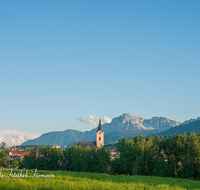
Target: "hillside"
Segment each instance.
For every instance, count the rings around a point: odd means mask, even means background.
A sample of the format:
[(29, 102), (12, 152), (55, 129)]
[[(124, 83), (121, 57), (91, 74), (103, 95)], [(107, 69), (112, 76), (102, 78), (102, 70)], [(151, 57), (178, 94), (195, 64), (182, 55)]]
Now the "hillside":
[(61, 146), (66, 145), (71, 146), (77, 141), (81, 141), (85, 139), (84, 137), (85, 133), (77, 130), (66, 130), (64, 131), (51, 132), (43, 134), (39, 137), (35, 139), (26, 141), (25, 143), (22, 143), (22, 145), (42, 145), (40, 144), (49, 145), (59, 145)]
[(183, 134), (185, 132), (187, 135), (190, 132), (194, 131), (196, 133), (200, 133), (200, 120), (199, 120), (183, 125), (182, 124), (176, 127), (172, 128), (170, 128), (170, 129), (157, 134), (155, 135), (163, 136), (168, 135), (166, 136), (177, 134)]
[(119, 141), (119, 140), (123, 138), (127, 139), (131, 139), (135, 136), (139, 136), (140, 135), (145, 136), (143, 137), (150, 135), (148, 134), (152, 135), (162, 131), (163, 130), (141, 130), (143, 131), (139, 130), (125, 130), (123, 131), (119, 131), (107, 134), (106, 136), (105, 134), (105, 144), (115, 143)]
[[(62, 146), (66, 145), (71, 146), (77, 141), (96, 141), (95, 136), (87, 136), (87, 133), (82, 132), (75, 130), (64, 130), (66, 131), (54, 132), (46, 133), (35, 139), (27, 141), (27, 142), (22, 144), (23, 146), (26, 145), (42, 145), (40, 144), (49, 145), (58, 145)], [(146, 136), (150, 134), (155, 134), (163, 130), (125, 130), (123, 131), (117, 131), (112, 133), (106, 134), (104, 138), (105, 140), (105, 144), (113, 143), (116, 142), (122, 138), (130, 139), (134, 137), (133, 136), (139, 135)]]
[[(106, 123), (102, 125), (102, 128), (104, 132), (105, 136), (105, 143), (115, 142), (122, 138), (132, 138), (135, 134), (140, 135), (145, 135), (152, 134), (151, 132), (154, 130), (163, 131), (176, 126), (180, 124), (180, 122), (170, 120), (164, 117), (154, 117), (150, 119), (146, 119), (139, 117), (133, 116), (129, 114), (125, 113), (127, 114), (123, 114), (120, 116), (112, 119), (111, 123)], [(26, 141), (27, 142), (22, 143), (22, 145), (39, 145), (43, 144), (48, 145), (56, 145), (65, 146), (63, 145), (72, 146), (77, 141), (95, 141), (96, 135), (96, 128), (95, 128), (90, 131), (81, 132), (81, 131), (69, 129), (64, 131), (51, 132), (43, 134), (39, 137), (35, 139)], [(128, 131), (126, 132), (119, 132), (121, 131)]]
[(200, 120), (200, 117), (198, 117), (195, 119), (189, 118), (189, 119), (181, 123), (182, 125), (190, 123), (196, 121)]

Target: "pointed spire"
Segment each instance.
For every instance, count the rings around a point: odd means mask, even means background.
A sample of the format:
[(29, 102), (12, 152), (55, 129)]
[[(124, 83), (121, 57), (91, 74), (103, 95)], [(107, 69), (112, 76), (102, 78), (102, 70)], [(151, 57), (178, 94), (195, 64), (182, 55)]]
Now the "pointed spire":
[(103, 131), (102, 128), (101, 119), (101, 115), (99, 119), (99, 124), (97, 132), (98, 131)]

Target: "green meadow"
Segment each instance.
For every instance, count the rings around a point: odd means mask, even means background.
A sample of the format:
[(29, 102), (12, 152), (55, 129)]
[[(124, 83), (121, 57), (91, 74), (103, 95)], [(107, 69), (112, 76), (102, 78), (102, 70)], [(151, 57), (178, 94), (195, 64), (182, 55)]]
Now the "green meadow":
[[(114, 189), (118, 190), (129, 189), (139, 190), (143, 189), (146, 190), (150, 189), (175, 190), (200, 189), (200, 181), (181, 179), (169, 178), (142, 176), (115, 175), (92, 173), (77, 172), (61, 171), (45, 171), (39, 170), (41, 171), (37, 171), (37, 174), (44, 175), (54, 175), (54, 178), (33, 178), (29, 177), (25, 178), (8, 178), (4, 177), (0, 178), (0, 190), (6, 190), (10, 189), (14, 190), (27, 189), (69, 189), (92, 190), (99, 190), (103, 189), (107, 190)], [(8, 176), (8, 172), (3, 169), (1, 175)], [(13, 170), (13, 174), (20, 172), (20, 170)], [(31, 176), (34, 174), (29, 171), (27, 175)], [(22, 174), (26, 173), (24, 169)]]

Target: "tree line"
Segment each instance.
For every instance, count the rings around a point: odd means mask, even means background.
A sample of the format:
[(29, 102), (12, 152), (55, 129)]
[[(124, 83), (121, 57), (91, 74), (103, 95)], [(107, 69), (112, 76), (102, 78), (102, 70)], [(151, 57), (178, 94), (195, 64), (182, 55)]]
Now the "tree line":
[(183, 178), (196, 179), (200, 179), (200, 134), (195, 134), (195, 132), (191, 132), (187, 135), (185, 134), (179, 135), (160, 137), (158, 136), (154, 137), (150, 135), (145, 138), (141, 136), (136, 136), (131, 140), (127, 140), (123, 139), (119, 141), (117, 149), (120, 153), (120, 159), (115, 159), (112, 163), (112, 173), (117, 174), (141, 175), (145, 175), (166, 177)]
[(80, 146), (74, 145), (67, 150), (63, 150), (52, 146), (51, 147), (43, 145), (39, 147), (33, 147), (29, 149), (30, 155), (25, 157), (20, 163), (20, 168), (33, 169), (35, 168), (43, 170), (59, 170), (83, 172), (87, 172), (108, 173), (116, 175), (118, 174), (156, 176), (180, 178), (200, 179), (200, 134), (196, 134), (192, 132), (187, 135), (185, 133), (181, 135), (167, 136), (163, 137), (155, 136), (156, 137), (150, 135), (144, 138), (143, 136), (135, 136), (132, 140), (121, 139), (117, 145), (116, 151), (119, 151), (119, 156), (114, 159), (111, 159), (110, 151), (104, 147), (90, 149), (89, 147), (83, 148)]
[(75, 145), (69, 148), (69, 150), (62, 150), (62, 149), (51, 146), (46, 147), (45, 145), (42, 145), (38, 148), (31, 147), (29, 151), (32, 153), (29, 156), (25, 156), (22, 162), (20, 163), (20, 167), (23, 168), (31, 169), (36, 168), (40, 170), (62, 170), (69, 171), (67, 170), (81, 172), (89, 172), (108, 173), (110, 165), (110, 154), (109, 150), (106, 150), (105, 147), (100, 148), (96, 148), (90, 149), (90, 147), (82, 148), (81, 146)]

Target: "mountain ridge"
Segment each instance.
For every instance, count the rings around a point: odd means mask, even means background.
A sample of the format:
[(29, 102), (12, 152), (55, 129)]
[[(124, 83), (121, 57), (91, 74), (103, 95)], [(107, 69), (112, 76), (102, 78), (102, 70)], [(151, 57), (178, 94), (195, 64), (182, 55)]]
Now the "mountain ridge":
[(155, 135), (162, 136), (166, 136), (164, 135), (170, 136), (168, 135), (173, 136), (175, 134), (183, 134), (185, 131), (186, 135), (190, 132), (194, 131), (196, 133), (200, 133), (200, 120), (196, 120), (196, 121), (185, 124), (182, 124), (173, 128), (171, 128), (165, 131), (155, 134)]
[[(153, 117), (150, 119), (146, 119), (128, 114), (129, 113), (125, 113), (117, 117), (113, 118), (111, 122), (112, 123), (106, 123), (102, 125), (102, 128), (104, 132), (105, 138), (107, 134), (110, 134), (118, 131), (137, 131), (138, 135), (143, 133), (148, 134), (149, 134), (153, 131), (150, 130), (166, 130), (172, 127), (174, 127), (180, 124), (180, 122), (167, 119), (166, 117)], [(50, 145), (66, 145), (70, 146), (74, 144), (75, 142), (80, 141), (94, 141), (96, 136), (96, 128), (95, 128), (90, 131), (81, 132), (81, 131), (76, 130), (72, 129), (68, 129), (64, 131), (51, 132), (42, 134), (41, 136), (35, 139), (29, 140), (21, 144), (24, 145), (37, 145), (41, 144)], [(116, 134), (116, 140), (118, 137), (117, 136)]]
[(195, 118), (197, 119), (189, 118), (190, 119), (183, 121), (185, 122), (180, 123), (183, 125), (183, 124), (187, 124), (192, 122), (200, 120), (200, 117)]

